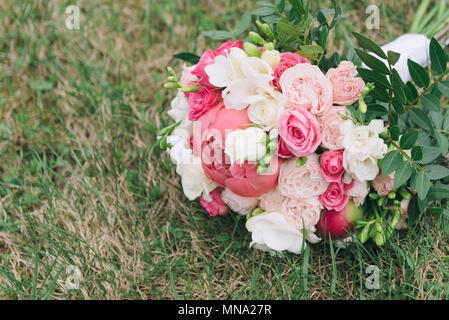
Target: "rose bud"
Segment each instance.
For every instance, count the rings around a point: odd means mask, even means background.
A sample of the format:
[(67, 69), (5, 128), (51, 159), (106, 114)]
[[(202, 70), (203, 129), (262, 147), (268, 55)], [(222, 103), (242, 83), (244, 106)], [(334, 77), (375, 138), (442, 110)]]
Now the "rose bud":
[(363, 211), (361, 207), (356, 205), (351, 201), (349, 201), (345, 208), (341, 211), (329, 210), (324, 210), (317, 225), (317, 231), (320, 236), (328, 238), (329, 236), (333, 239), (342, 239), (347, 237), (350, 235), (350, 231), (353, 232), (355, 222), (363, 218)]

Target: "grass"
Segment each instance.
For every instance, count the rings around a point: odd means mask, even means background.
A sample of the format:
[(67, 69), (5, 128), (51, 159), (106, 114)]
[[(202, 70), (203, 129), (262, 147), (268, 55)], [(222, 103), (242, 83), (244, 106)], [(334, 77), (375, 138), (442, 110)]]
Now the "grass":
[[(197, 202), (188, 202), (183, 195), (173, 166), (164, 153), (153, 147), (156, 132), (169, 122), (165, 112), (174, 93), (160, 89), (166, 75), (165, 67), (170, 64), (180, 70), (180, 63), (172, 59), (173, 54), (182, 51), (202, 52), (205, 48), (218, 46), (201, 35), (203, 30), (232, 28), (244, 10), (253, 8), (251, 1), (199, 0), (186, 1), (144, 0), (116, 1), (23, 1), (3, 0), (0, 6), (0, 297), (12, 299), (158, 299), (162, 298), (217, 299), (427, 299), (449, 298), (449, 224), (447, 219), (428, 217), (408, 232), (402, 232), (383, 248), (353, 246), (343, 251), (324, 243), (312, 246), (299, 256), (287, 255), (275, 257), (248, 248), (250, 238), (239, 215), (229, 215), (223, 218), (210, 218)], [(343, 50), (345, 34), (353, 30), (365, 32), (380, 43), (388, 42), (388, 34), (399, 35), (406, 31), (417, 1), (399, 0), (381, 10), (388, 18), (388, 30), (381, 16), (381, 30), (367, 30), (363, 22), (367, 1), (344, 1), (347, 23), (333, 35), (332, 50)], [(81, 30), (65, 29), (65, 7), (75, 3), (81, 8)], [(380, 290), (370, 290), (365, 287), (366, 267), (375, 264), (380, 270)], [(74, 280), (70, 266), (78, 268), (81, 275), (79, 289), (68, 289), (66, 280)]]

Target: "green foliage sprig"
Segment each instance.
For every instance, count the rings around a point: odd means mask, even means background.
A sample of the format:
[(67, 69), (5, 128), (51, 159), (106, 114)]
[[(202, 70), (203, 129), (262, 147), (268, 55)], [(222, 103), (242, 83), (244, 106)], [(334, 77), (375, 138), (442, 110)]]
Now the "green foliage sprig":
[(426, 211), (434, 213), (442, 212), (443, 195), (448, 193), (449, 188), (440, 181), (449, 175), (449, 169), (439, 164), (447, 164), (447, 160), (443, 157), (448, 153), (449, 145), (448, 139), (449, 131), (449, 112), (441, 104), (441, 99), (444, 95), (449, 98), (449, 82), (447, 78), (449, 71), (447, 67), (448, 59), (447, 53), (433, 37), (430, 43), (429, 54), (431, 61), (431, 68), (427, 69), (409, 59), (407, 64), (412, 80), (404, 84), (394, 66), (399, 59), (399, 54), (391, 51), (385, 52), (374, 42), (361, 34), (353, 33), (362, 49), (355, 49), (359, 58), (367, 67), (358, 68), (359, 75), (367, 82), (373, 83), (375, 88), (366, 98), (368, 102), (366, 116), (363, 120), (367, 121), (380, 116), (386, 121), (387, 130), (383, 136), (389, 147), (389, 151), (381, 162), (382, 174), (386, 176), (394, 172), (394, 185), (396, 189), (408, 186), (417, 191), (408, 210), (411, 222), (416, 221), (420, 214)]

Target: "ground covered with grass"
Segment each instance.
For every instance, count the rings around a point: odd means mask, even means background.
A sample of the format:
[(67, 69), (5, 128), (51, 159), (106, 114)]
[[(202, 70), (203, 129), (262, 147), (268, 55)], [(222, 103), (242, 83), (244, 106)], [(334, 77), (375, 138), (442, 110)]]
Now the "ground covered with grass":
[[(32, 1), (5, 0), (0, 3), (0, 297), (16, 299), (158, 299), (162, 298), (219, 299), (342, 299), (449, 298), (449, 224), (447, 218), (426, 217), (408, 232), (401, 232), (383, 248), (354, 245), (344, 251), (325, 243), (312, 246), (299, 256), (288, 255), (275, 257), (248, 248), (250, 238), (239, 215), (229, 215), (223, 218), (210, 218), (197, 202), (189, 202), (184, 196), (173, 166), (165, 154), (154, 147), (157, 131), (169, 123), (166, 111), (173, 93), (161, 88), (166, 76), (165, 67), (170, 64), (180, 71), (181, 63), (172, 58), (173, 54), (183, 51), (201, 52), (219, 44), (203, 37), (201, 31), (232, 28), (245, 10), (255, 8), (251, 1), (206, 0)], [(398, 0), (383, 7), (380, 29), (367, 31), (364, 23), (367, 1), (344, 1), (342, 7), (348, 18), (333, 35), (332, 50), (342, 50), (352, 30), (362, 31), (381, 44), (408, 30), (410, 18), (418, 1)], [(76, 3), (81, 9), (81, 30), (67, 30), (65, 26), (65, 7)], [(366, 269), (371, 264), (380, 269), (380, 289), (371, 290), (365, 287)], [(77, 274), (80, 280), (78, 289), (72, 285)]]

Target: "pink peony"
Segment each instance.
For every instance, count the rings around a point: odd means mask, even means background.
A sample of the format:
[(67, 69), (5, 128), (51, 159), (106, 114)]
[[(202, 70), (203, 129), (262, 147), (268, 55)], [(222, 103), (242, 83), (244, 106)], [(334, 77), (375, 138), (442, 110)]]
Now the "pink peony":
[(318, 122), (315, 116), (303, 108), (295, 107), (284, 111), (279, 118), (278, 124), (279, 128), (279, 134), (285, 143), (291, 153), (298, 157), (302, 157), (314, 152), (321, 143), (321, 134)]
[(329, 210), (341, 211), (345, 207), (349, 200), (349, 196), (344, 193), (344, 187), (342, 183), (332, 182), (328, 187), (325, 193), (320, 196), (320, 200), (323, 205)]
[(229, 157), (224, 154), (224, 143), (226, 134), (238, 129), (246, 129), (249, 122), (246, 109), (242, 110), (226, 109), (222, 102), (209, 110), (194, 123), (194, 154), (200, 154), (203, 168), (207, 176), (219, 185), (230, 190), (240, 196), (245, 197), (257, 197), (267, 192), (276, 187), (280, 168), (280, 160), (274, 156), (270, 164), (273, 173), (261, 174), (257, 174), (257, 167), (252, 163), (244, 162), (241, 166), (236, 164), (230, 165)]
[(243, 197), (233, 193), (230, 189), (226, 188), (222, 193), (222, 198), (225, 203), (234, 211), (241, 215), (245, 215), (251, 212), (257, 205), (259, 201), (257, 198)]
[(284, 198), (284, 197), (278, 190), (278, 188), (276, 188), (266, 193), (259, 197), (260, 202), (259, 205), (263, 210), (270, 212), (280, 212)]
[(380, 173), (376, 176), (376, 178), (372, 181), (372, 185), (375, 190), (379, 195), (384, 196), (388, 195), (390, 192), (394, 190), (394, 172), (389, 175), (385, 177)]
[(193, 92), (188, 94), (188, 119), (192, 121), (196, 121), (208, 110), (214, 106), (221, 101), (221, 93), (213, 89), (206, 87), (201, 87), (197, 92)]
[(282, 138), (280, 138), (278, 143), (276, 151), (276, 155), (282, 158), (286, 159), (294, 157), (294, 156), (286, 145)]
[(302, 63), (286, 70), (282, 75), (279, 81), (284, 96), (286, 107), (297, 107), (304, 108), (310, 111), (314, 114), (318, 116), (322, 115), (330, 109), (332, 105), (332, 86), (330, 82), (317, 66), (305, 63)]
[(221, 191), (220, 191), (216, 189), (209, 194), (212, 199), (209, 203), (201, 195), (200, 202), (200, 203), (210, 215), (210, 216), (214, 216), (218, 215), (223, 216), (227, 214), (228, 214), (228, 209), (221, 197)]
[(326, 151), (321, 155), (320, 162), (321, 171), (326, 181), (331, 182), (340, 182), (344, 173), (343, 160), (343, 151)]
[(309, 198), (289, 198), (285, 199), (282, 205), (281, 214), (283, 214), (290, 225), (298, 229), (305, 229), (314, 232), (315, 230), (315, 226), (318, 222), (320, 218), (320, 214), (323, 207), (318, 197), (311, 197)]
[(233, 42), (234, 41), (229, 40), (225, 42), (218, 48), (218, 49), (214, 51), (215, 56), (218, 56), (222, 55), (224, 56), (228, 54), (232, 48), (237, 47), (237, 48), (241, 48), (243, 47), (243, 43), (241, 40)]
[(368, 182), (362, 182), (358, 180), (354, 179), (352, 188), (350, 188), (346, 190), (346, 194), (350, 197), (351, 197), (356, 206), (359, 206), (363, 204), (365, 199), (369, 192)]
[(359, 99), (361, 95), (361, 91), (365, 88), (365, 84), (362, 78), (356, 78), (357, 72), (355, 65), (349, 61), (342, 61), (337, 68), (333, 68), (329, 69), (326, 75), (329, 79), (332, 84), (333, 90), (333, 100), (334, 104), (343, 105), (350, 105)]
[(318, 118), (322, 135), (322, 146), (330, 150), (339, 150), (343, 149), (343, 135), (340, 128), (344, 121), (340, 115), (347, 114), (347, 109), (344, 107), (332, 107), (330, 110), (320, 117)]
[(286, 53), (281, 53), (281, 57), (280, 61), (273, 69), (273, 74), (274, 78), (271, 83), (272, 86), (276, 89), (280, 91), (282, 90), (280, 86), (279, 81), (284, 71), (290, 68), (295, 66), (300, 63), (307, 63), (311, 64), (309, 60), (295, 53), (289, 52), (284, 52)]
[(198, 77), (198, 83), (199, 83), (205, 86), (212, 87), (214, 86), (210, 84), (208, 76), (205, 71), (205, 68), (209, 65), (215, 62), (215, 54), (213, 50), (208, 50), (203, 53), (203, 54), (200, 59), (200, 60), (191, 73), (196, 76)]
[(318, 161), (318, 156), (314, 153), (308, 155), (306, 163), (298, 168), (296, 165), (297, 159), (295, 158), (288, 161), (281, 165), (281, 169), (279, 175), (279, 185), (278, 187), (279, 191), (283, 196), (293, 198), (302, 198), (317, 197), (326, 191), (329, 183), (324, 178), (321, 172), (320, 165)]

